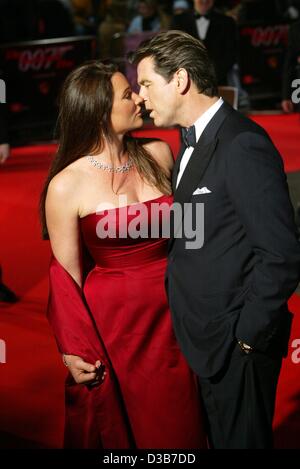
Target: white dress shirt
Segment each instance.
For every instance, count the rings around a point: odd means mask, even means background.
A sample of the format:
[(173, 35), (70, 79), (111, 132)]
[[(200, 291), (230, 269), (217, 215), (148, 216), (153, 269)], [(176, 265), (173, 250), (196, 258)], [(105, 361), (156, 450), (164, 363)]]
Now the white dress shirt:
[(210, 23), (210, 20), (204, 17), (202, 17), (197, 19), (196, 20), (196, 24), (199, 37), (201, 40), (205, 40)]
[[(194, 123), (196, 135), (196, 143), (198, 141), (205, 128), (216, 113), (219, 109), (223, 103), (223, 99), (219, 97), (219, 100), (215, 103), (197, 119), (195, 123)], [(193, 152), (195, 148), (191, 147), (187, 147), (183, 155), (180, 163), (180, 167), (177, 178), (176, 188), (177, 188), (182, 176), (184, 171)]]

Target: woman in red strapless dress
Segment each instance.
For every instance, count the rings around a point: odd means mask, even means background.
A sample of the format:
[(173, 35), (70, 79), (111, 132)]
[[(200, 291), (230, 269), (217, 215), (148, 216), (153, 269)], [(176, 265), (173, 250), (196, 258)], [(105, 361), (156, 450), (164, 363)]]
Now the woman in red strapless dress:
[[(49, 235), (54, 256), (50, 267), (50, 293), (48, 315), (59, 349), (70, 372), (66, 385), (66, 413), (65, 446), (87, 448), (206, 448), (197, 380), (180, 351), (174, 335), (164, 285), (168, 239), (161, 233), (172, 203), (169, 182), (172, 159), (169, 148), (162, 142), (139, 142), (126, 136), (127, 132), (142, 125), (140, 110), (141, 98), (132, 92), (125, 77), (111, 66), (93, 62), (77, 68), (67, 79), (62, 94), (60, 112), (61, 141), (58, 153), (50, 171), (42, 198), (42, 211), (45, 233)], [(93, 127), (88, 127), (93, 121), (100, 129), (100, 137), (93, 139)], [(161, 236), (151, 236), (152, 226), (157, 226)], [(159, 204), (163, 209), (159, 218), (153, 208)], [(91, 262), (87, 269), (86, 259)]]

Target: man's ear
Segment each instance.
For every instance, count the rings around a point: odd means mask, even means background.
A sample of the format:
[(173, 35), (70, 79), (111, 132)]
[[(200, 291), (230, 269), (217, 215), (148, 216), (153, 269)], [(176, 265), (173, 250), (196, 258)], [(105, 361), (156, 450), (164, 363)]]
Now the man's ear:
[(181, 94), (185, 93), (189, 86), (189, 77), (188, 73), (185, 68), (179, 68), (175, 73), (174, 77), (177, 88), (180, 93)]

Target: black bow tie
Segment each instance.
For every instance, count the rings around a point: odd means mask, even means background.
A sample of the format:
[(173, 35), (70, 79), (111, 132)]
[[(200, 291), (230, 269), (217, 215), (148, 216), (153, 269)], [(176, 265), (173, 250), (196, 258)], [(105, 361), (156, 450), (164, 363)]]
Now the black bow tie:
[(187, 129), (185, 128), (181, 128), (181, 132), (183, 141), (187, 148), (188, 147), (195, 147), (197, 142), (196, 141), (196, 135), (195, 126), (193, 125)]
[(210, 18), (210, 17), (209, 13), (203, 15), (198, 13), (199, 12), (194, 12), (194, 15), (195, 19), (204, 18), (206, 18), (208, 21)]

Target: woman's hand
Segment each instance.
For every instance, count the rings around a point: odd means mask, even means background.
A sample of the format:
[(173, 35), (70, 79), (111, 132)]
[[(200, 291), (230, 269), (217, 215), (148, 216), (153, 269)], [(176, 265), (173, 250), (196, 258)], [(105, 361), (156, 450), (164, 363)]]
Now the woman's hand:
[(68, 367), (71, 374), (73, 378), (77, 384), (99, 384), (103, 381), (106, 374), (103, 365), (100, 360), (96, 361), (95, 365), (86, 362), (78, 356), (72, 355), (63, 355), (64, 364)]

